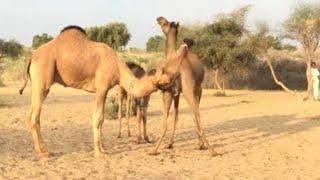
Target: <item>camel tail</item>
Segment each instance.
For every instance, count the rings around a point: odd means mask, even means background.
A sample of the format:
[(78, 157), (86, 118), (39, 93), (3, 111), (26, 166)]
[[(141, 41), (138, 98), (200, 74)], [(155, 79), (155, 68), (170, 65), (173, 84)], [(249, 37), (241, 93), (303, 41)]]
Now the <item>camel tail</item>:
[(19, 94), (22, 95), (25, 88), (28, 82), (29, 76), (29, 70), (31, 62), (31, 58), (29, 58), (26, 63), (25, 66), (25, 68), (23, 74), (24, 83), (23, 85), (19, 90)]

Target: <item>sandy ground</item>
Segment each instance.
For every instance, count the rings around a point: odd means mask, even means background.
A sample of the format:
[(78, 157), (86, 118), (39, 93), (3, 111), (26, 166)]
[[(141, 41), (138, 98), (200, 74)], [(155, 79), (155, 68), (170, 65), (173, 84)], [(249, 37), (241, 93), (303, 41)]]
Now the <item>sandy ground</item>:
[[(133, 137), (127, 138), (123, 129), (124, 138), (117, 139), (118, 122), (114, 120), (106, 120), (104, 124), (104, 142), (107, 153), (105, 158), (101, 159), (94, 157), (92, 145), (92, 132), (90, 120), (93, 103), (93, 95), (83, 91), (66, 88), (54, 85), (42, 109), (42, 132), (47, 147), (54, 155), (46, 161), (38, 161), (34, 150), (31, 136), (27, 131), (24, 121), (28, 114), (30, 101), (28, 88), (24, 96), (16, 95), (20, 83), (10, 83), (4, 88), (0, 88), (1, 99), (5, 99), (5, 106), (0, 107), (0, 179), (94, 179), (98, 178), (109, 179), (282, 179), (320, 179), (320, 102), (309, 101), (302, 103), (297, 101), (289, 95), (282, 92), (260, 91), (228, 91), (228, 97), (213, 97), (213, 90), (205, 90), (201, 104), (201, 113), (202, 123), (208, 138), (212, 145), (218, 152), (223, 153), (222, 157), (210, 157), (208, 151), (197, 150), (197, 138), (192, 117), (184, 99), (181, 100), (180, 116), (177, 128), (176, 144), (172, 150), (164, 149), (162, 144), (159, 156), (151, 156), (147, 154), (155, 144), (146, 144), (136, 145), (135, 140), (136, 130), (135, 121), (131, 122)], [(160, 93), (155, 93), (152, 97), (148, 115), (148, 129), (151, 139), (155, 140), (159, 135), (161, 122), (162, 106)], [(170, 126), (167, 139), (170, 133)]]

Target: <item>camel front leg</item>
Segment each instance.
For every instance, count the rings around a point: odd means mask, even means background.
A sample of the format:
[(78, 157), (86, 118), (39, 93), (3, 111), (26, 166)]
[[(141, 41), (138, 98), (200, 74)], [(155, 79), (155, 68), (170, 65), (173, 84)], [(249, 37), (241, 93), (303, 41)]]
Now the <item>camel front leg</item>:
[(107, 91), (97, 91), (96, 94), (95, 100), (95, 104), (93, 116), (92, 120), (93, 134), (94, 148), (95, 156), (100, 156), (102, 155), (104, 151), (103, 147), (102, 132), (102, 127), (104, 120), (104, 112), (105, 100), (107, 95)]
[(119, 125), (118, 138), (121, 138), (121, 129), (122, 121), (121, 123), (122, 119), (122, 109), (124, 96), (123, 95), (120, 91), (118, 97), (118, 108), (119, 106), (118, 111), (118, 119)]
[(172, 94), (169, 92), (163, 92), (163, 118), (162, 131), (160, 136), (155, 146), (154, 150), (150, 153), (148, 154), (153, 155), (157, 155), (158, 153), (158, 149), (160, 146), (162, 141), (165, 136), (167, 129), (167, 121), (172, 101)]
[(127, 94), (129, 95), (127, 95), (126, 110), (127, 125), (127, 129), (128, 137), (129, 137), (131, 136), (130, 125), (131, 112), (132, 102), (132, 97), (133, 99), (132, 95)]
[(172, 132), (169, 144), (165, 147), (168, 149), (174, 148), (173, 147), (175, 136), (176, 127), (178, 119), (179, 102), (180, 94), (179, 95), (174, 97), (174, 107), (172, 127), (173, 127), (172, 130)]

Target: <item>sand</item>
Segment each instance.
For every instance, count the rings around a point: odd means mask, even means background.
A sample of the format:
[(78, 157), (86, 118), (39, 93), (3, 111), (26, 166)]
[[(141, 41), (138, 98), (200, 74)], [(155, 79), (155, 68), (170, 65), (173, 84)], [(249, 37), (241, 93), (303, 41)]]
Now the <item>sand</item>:
[[(102, 159), (94, 157), (92, 143), (92, 132), (90, 118), (93, 105), (93, 95), (83, 91), (66, 88), (56, 85), (52, 87), (50, 94), (44, 104), (42, 111), (42, 133), (47, 148), (53, 155), (46, 161), (38, 160), (34, 150), (31, 136), (27, 131), (24, 121), (29, 113), (30, 95), (29, 88), (22, 97), (17, 94), (20, 83), (13, 82), (0, 89), (0, 97), (5, 105), (0, 106), (0, 179), (136, 179), (281, 179), (320, 179), (320, 102), (309, 101), (301, 103), (288, 94), (278, 91), (227, 91), (227, 97), (213, 97), (214, 90), (205, 90), (203, 96), (201, 104), (201, 117), (203, 127), (212, 146), (223, 155), (219, 157), (211, 157), (208, 151), (201, 151), (197, 149), (198, 140), (196, 135), (195, 126), (185, 100), (181, 98), (180, 114), (177, 129), (176, 142), (171, 150), (165, 149), (162, 143), (159, 156), (151, 156), (147, 153), (152, 150), (154, 144), (136, 144), (136, 125), (133, 119), (131, 123), (133, 137), (126, 137), (126, 132), (124, 128), (122, 139), (117, 139), (118, 124), (116, 120), (106, 120), (103, 127), (106, 156)], [(151, 139), (155, 140), (159, 135), (161, 126), (162, 108), (161, 93), (152, 94), (148, 115), (148, 129)], [(171, 125), (165, 141), (171, 133)], [(115, 95), (113, 90), (109, 96)]]

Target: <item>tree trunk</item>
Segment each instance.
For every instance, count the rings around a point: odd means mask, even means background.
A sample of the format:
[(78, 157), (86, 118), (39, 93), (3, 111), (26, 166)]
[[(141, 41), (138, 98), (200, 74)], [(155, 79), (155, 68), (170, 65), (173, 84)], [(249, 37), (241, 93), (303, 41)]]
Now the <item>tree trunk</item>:
[(312, 98), (312, 79), (311, 70), (312, 54), (312, 50), (310, 48), (306, 47), (304, 47), (306, 56), (306, 68), (307, 66), (306, 70), (307, 86), (307, 94), (309, 98)]
[(214, 70), (214, 83), (215, 85), (219, 90), (220, 91), (223, 93), (224, 93), (224, 87), (221, 87), (221, 86), (219, 82), (219, 69), (215, 69), (217, 70)]
[(270, 70), (275, 83), (281, 87), (282, 89), (291, 94), (297, 98), (299, 98), (297, 99), (301, 101), (305, 100), (294, 91), (290, 89), (280, 81), (279, 80), (276, 75), (272, 65), (270, 55), (269, 57), (268, 52), (264, 51), (262, 55), (265, 57), (263, 58), (265, 58)]

